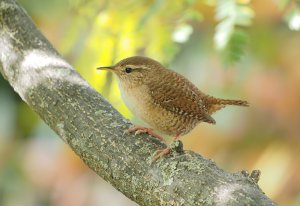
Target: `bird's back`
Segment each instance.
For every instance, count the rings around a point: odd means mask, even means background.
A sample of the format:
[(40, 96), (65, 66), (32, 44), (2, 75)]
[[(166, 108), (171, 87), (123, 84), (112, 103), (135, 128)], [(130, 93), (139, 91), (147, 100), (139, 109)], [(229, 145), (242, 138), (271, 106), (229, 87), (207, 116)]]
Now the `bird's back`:
[[(203, 93), (194, 85), (191, 82), (181, 75), (173, 71), (162, 68), (159, 74), (161, 78), (151, 81), (147, 84), (152, 100), (157, 108), (166, 113), (168, 125), (164, 125), (169, 134), (173, 131), (173, 135), (184, 134), (188, 132), (196, 126), (200, 122), (216, 123), (215, 121), (208, 113), (205, 103), (205, 99), (207, 95)], [(158, 81), (162, 78), (168, 81)]]

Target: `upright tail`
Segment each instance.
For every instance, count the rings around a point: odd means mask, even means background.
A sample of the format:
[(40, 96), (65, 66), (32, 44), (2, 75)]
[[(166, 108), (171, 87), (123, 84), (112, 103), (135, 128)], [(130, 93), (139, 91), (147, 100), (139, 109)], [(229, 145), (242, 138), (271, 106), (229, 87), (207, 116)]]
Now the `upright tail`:
[(249, 106), (249, 103), (247, 101), (239, 100), (234, 100), (222, 99), (216, 98), (209, 96), (206, 99), (205, 104), (209, 114), (212, 114), (217, 111), (223, 108), (227, 105), (245, 106)]

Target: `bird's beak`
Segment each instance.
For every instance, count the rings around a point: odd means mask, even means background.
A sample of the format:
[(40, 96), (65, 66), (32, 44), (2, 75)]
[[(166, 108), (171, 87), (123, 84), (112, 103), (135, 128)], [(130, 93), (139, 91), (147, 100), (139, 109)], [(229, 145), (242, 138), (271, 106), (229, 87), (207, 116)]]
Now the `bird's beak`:
[(115, 70), (115, 66), (104, 66), (96, 68), (98, 70), (103, 70), (114, 71)]

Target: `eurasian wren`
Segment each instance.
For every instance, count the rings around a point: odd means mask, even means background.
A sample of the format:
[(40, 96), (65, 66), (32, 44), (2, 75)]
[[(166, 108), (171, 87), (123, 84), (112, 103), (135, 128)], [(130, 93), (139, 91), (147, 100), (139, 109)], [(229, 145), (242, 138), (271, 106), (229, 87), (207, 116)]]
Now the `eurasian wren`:
[[(113, 66), (100, 67), (96, 69), (113, 71), (118, 77), (118, 82), (122, 97), (130, 110), (151, 127), (149, 128), (138, 126), (134, 126), (128, 129), (129, 133), (135, 131), (139, 133), (144, 132), (163, 140), (163, 138), (152, 131), (156, 130), (164, 134), (174, 136), (175, 141), (181, 136), (191, 131), (195, 126), (201, 122), (205, 122), (215, 124), (215, 120), (210, 115), (227, 105), (248, 106), (248, 102), (239, 100), (229, 100), (212, 97), (202, 92), (186, 78), (179, 74), (166, 68), (158, 62), (150, 58), (138, 56), (134, 56), (122, 60)], [(170, 152), (169, 147), (160, 151), (155, 160)]]

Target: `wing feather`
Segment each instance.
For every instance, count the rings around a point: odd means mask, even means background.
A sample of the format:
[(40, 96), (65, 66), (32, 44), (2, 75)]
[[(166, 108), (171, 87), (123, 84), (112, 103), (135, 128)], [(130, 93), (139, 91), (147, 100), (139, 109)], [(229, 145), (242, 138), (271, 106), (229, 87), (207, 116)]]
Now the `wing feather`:
[(177, 73), (166, 70), (165, 74), (160, 74), (169, 81), (159, 81), (155, 82), (155, 85), (151, 85), (150, 89), (150, 93), (154, 101), (154, 103), (159, 105), (165, 109), (177, 115), (182, 115), (188, 117), (197, 119), (198, 121), (202, 121), (210, 123), (215, 123), (215, 120), (210, 116), (203, 100), (206, 95), (202, 92), (188, 80), (184, 77)]

